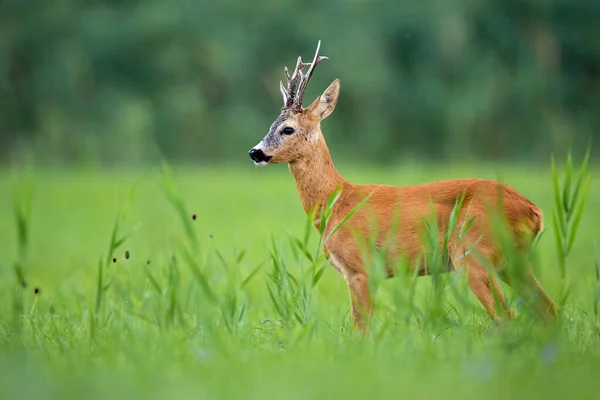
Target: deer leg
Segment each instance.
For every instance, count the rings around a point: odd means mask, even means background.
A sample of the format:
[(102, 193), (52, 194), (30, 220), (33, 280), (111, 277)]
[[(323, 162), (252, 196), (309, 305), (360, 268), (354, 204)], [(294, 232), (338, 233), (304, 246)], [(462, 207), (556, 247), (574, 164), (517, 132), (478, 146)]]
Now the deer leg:
[(532, 271), (530, 270), (527, 274), (527, 279), (531, 286), (536, 292), (537, 295), (542, 299), (543, 303), (543, 307), (540, 311), (543, 309), (545, 315), (548, 316), (554, 317), (558, 316), (559, 308), (557, 305), (548, 295), (537, 280)]
[(361, 265), (354, 265), (350, 263), (343, 262), (340, 258), (330, 254), (329, 260), (336, 270), (342, 273), (348, 285), (350, 294), (352, 315), (354, 326), (362, 332), (366, 332), (366, 327), (365, 318), (372, 316), (372, 312), (368, 282), (368, 278)]
[(529, 267), (525, 272), (522, 278), (523, 278), (521, 282), (507, 282), (526, 301), (531, 304), (540, 315), (547, 317), (557, 317), (559, 310), (559, 308), (555, 302), (547, 294), (536, 278), (532, 270)]
[(504, 315), (511, 319), (514, 317), (514, 312), (506, 305), (504, 296), (500, 289), (497, 279), (482, 265), (480, 261), (469, 255), (465, 256), (463, 251), (458, 251), (455, 255), (453, 262), (456, 267), (456, 261), (461, 259), (463, 266), (466, 270), (470, 289), (483, 306), (486, 311), (493, 320), (497, 322), (500, 320), (498, 314), (497, 305), (498, 301), (501, 305)]
[(501, 291), (496, 278), (489, 273), (485, 267), (478, 263), (471, 261), (467, 264), (468, 272), (468, 276), (470, 289), (478, 299), (492, 319), (497, 322), (500, 320), (497, 310), (497, 302), (499, 302), (505, 315), (512, 319), (514, 315), (512, 310), (507, 307), (503, 293)]
[(365, 318), (370, 318), (372, 315), (372, 311), (367, 276), (363, 273), (354, 273), (347, 276), (346, 277), (350, 292), (352, 313), (354, 325), (357, 328), (362, 332), (366, 332), (367, 324), (366, 326)]

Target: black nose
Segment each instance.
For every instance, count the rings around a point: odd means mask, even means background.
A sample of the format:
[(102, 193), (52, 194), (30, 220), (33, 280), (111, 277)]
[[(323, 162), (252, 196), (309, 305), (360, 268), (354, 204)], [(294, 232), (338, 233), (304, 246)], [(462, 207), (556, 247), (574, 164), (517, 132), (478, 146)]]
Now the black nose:
[(250, 158), (256, 163), (263, 162), (268, 162), (271, 157), (266, 155), (262, 150), (253, 148), (249, 151)]

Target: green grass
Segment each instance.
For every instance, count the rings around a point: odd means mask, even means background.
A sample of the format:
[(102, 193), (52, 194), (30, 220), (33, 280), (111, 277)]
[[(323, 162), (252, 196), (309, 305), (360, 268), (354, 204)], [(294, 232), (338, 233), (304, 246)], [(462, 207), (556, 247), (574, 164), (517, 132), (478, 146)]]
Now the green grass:
[[(349, 295), (343, 277), (326, 265), (318, 251), (317, 231), (309, 229), (291, 176), (285, 167), (216, 169), (175, 169), (169, 186), (158, 172), (116, 172), (35, 171), (29, 213), (23, 175), (15, 182), (7, 170), (0, 175), (0, 229), (0, 397), (5, 398), (47, 398), (131, 396), (138, 398), (399, 398), (406, 395), (412, 398), (597, 398), (600, 361), (600, 320), (594, 304), (599, 295), (595, 251), (600, 215), (597, 206), (600, 197), (593, 171), (583, 215), (570, 247), (571, 231), (567, 225), (556, 238), (552, 215), (556, 202), (551, 168), (447, 166), (426, 168), (408, 165), (398, 169), (365, 169), (339, 167), (341, 174), (358, 183), (412, 184), (433, 180), (469, 176), (501, 179), (526, 195), (544, 210), (546, 230), (537, 247), (537, 276), (556, 302), (568, 294), (558, 325), (546, 325), (533, 318), (511, 290), (502, 286), (513, 308), (518, 307), (518, 319), (495, 327), (461, 280), (453, 284), (443, 295), (444, 318), (435, 321), (430, 306), (433, 287), (431, 277), (417, 278), (414, 297), (410, 293), (411, 280), (402, 277), (382, 282), (377, 291), (375, 317), (370, 335), (362, 338), (351, 330)], [(19, 232), (12, 199), (16, 199), (22, 227)], [(557, 162), (559, 186), (563, 184), (563, 163)], [(573, 191), (578, 172), (574, 169), (569, 194)], [(444, 285), (455, 281), (453, 273), (444, 277)], [(21, 270), (26, 287), (22, 286), (15, 271)], [(560, 211), (556, 221), (565, 221), (569, 216)]]

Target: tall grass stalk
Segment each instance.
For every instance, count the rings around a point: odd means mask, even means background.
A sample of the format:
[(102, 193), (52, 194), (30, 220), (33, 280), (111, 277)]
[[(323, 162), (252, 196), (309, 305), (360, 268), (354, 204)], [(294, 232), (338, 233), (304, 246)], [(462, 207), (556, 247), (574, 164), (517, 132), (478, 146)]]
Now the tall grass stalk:
[(115, 254), (116, 250), (123, 246), (127, 239), (136, 233), (141, 228), (141, 223), (137, 224), (131, 229), (121, 234), (121, 228), (126, 222), (130, 206), (136, 191), (135, 185), (129, 192), (124, 202), (117, 213), (113, 226), (106, 254), (104, 258), (100, 257), (98, 261), (96, 287), (96, 291), (94, 305), (90, 311), (89, 328), (90, 338), (95, 339), (99, 325), (104, 316), (103, 309), (103, 302), (107, 291), (113, 282), (110, 276), (107, 280), (107, 274)]
[(561, 290), (560, 305), (564, 306), (569, 295), (569, 287), (567, 271), (567, 259), (571, 252), (582, 217), (591, 179), (591, 175), (587, 170), (590, 152), (589, 146), (576, 176), (574, 174), (571, 152), (568, 153), (562, 183), (559, 179), (553, 155), (551, 161), (554, 195), (554, 207), (552, 213), (552, 217), (560, 277), (560, 284)]
[(12, 185), (13, 191), (12, 201), (13, 205), (13, 214), (17, 231), (17, 258), (12, 265), (16, 280), (16, 284), (13, 289), (13, 325), (18, 338), (20, 335), (24, 310), (24, 291), (28, 286), (26, 275), (31, 231), (31, 220), (34, 186), (33, 178), (30, 172), (13, 177)]
[[(247, 286), (255, 278), (264, 264), (260, 263), (245, 276), (241, 276), (239, 266), (244, 260), (246, 250), (234, 251), (233, 259), (227, 260), (225, 255), (217, 249), (213, 250), (210, 245), (205, 246), (204, 255), (201, 254), (201, 242), (194, 227), (190, 221), (191, 217), (184, 200), (177, 187), (170, 169), (165, 163), (162, 169), (162, 180), (161, 185), (164, 194), (175, 211), (183, 227), (184, 236), (186, 241), (177, 245), (172, 257), (170, 285), (168, 290), (169, 296), (168, 320), (173, 324), (177, 315), (178, 322), (183, 323), (179, 292), (180, 292), (178, 260), (180, 256), (190, 272), (199, 294), (200, 305), (197, 309), (201, 311), (196, 314), (197, 332), (201, 332), (210, 342), (224, 354), (227, 354), (227, 342), (217, 327), (222, 325), (230, 337), (237, 337), (242, 327), (246, 324), (246, 312), (249, 305), (250, 298), (247, 292)], [(218, 263), (226, 277), (220, 284), (216, 282), (217, 271), (215, 267)], [(220, 317), (219, 323), (215, 325), (215, 315), (210, 310), (215, 310)], [(216, 257), (216, 262), (210, 261), (213, 253)], [(202, 222), (202, 214), (197, 217)]]

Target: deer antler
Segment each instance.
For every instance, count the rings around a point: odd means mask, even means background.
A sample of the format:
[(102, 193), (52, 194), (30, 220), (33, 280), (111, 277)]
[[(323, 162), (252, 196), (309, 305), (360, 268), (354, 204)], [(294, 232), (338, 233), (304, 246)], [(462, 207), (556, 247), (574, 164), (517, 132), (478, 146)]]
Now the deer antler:
[(289, 108), (293, 106), (296, 93), (296, 88), (299, 76), (303, 75), (302, 74), (302, 70), (306, 67), (310, 65), (302, 62), (301, 57), (298, 57), (296, 66), (294, 72), (290, 78), (287, 67), (284, 67), (284, 71), (287, 79), (287, 89), (284, 87), (282, 82), (280, 80), (280, 89), (284, 99), (284, 104), (285, 108)]
[[(303, 93), (313, 72), (316, 65), (321, 61), (328, 59), (328, 57), (318, 55), (321, 43), (321, 41), (319, 40), (314, 58), (312, 63), (303, 63), (301, 57), (298, 57), (296, 66), (294, 72), (290, 78), (287, 67), (284, 68), (285, 73), (287, 80), (287, 90), (284, 86), (280, 80), (280, 90), (283, 96), (284, 102), (284, 108), (302, 109), (302, 99)], [(302, 74), (302, 70), (309, 65), (310, 67), (306, 75)], [(300, 76), (300, 83), (296, 93), (296, 87)]]
[(314, 58), (306, 75), (303, 75), (300, 70), (301, 78), (300, 83), (294, 104), (295, 107), (301, 109), (302, 107), (302, 101), (303, 93), (307, 85), (309, 80), (312, 75), (317, 64), (322, 61), (329, 58), (325, 56), (319, 56), (318, 54), (320, 49), (321, 41), (319, 40), (315, 54)]

